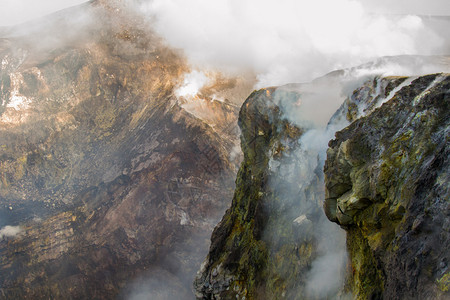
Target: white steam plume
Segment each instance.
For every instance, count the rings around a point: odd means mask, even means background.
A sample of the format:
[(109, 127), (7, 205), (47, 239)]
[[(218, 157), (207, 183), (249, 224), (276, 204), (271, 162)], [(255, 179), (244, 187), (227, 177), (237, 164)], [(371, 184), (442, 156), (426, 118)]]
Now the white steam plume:
[(394, 1), (390, 0), (359, 0), (363, 6), (371, 12), (375, 13), (394, 14), (411, 14), (434, 15), (442, 16), (445, 15), (450, 15), (450, 7), (447, 0), (429, 0), (425, 1), (421, 0), (398, 0)]
[[(315, 299), (327, 299), (332, 295), (338, 294), (345, 280), (345, 267), (347, 263), (347, 252), (345, 246), (345, 232), (337, 225), (328, 221), (325, 217), (315, 221), (314, 235), (318, 242), (318, 256), (313, 262), (307, 276), (306, 288), (308, 295)], [(335, 132), (345, 127), (349, 123), (345, 120), (339, 119), (323, 129), (318, 128), (309, 130), (303, 134), (299, 142), (302, 146), (302, 150), (309, 154), (309, 162), (314, 161), (322, 171), (326, 157), (327, 142), (333, 138)], [(336, 299), (343, 299), (336, 296)], [(326, 195), (322, 195), (323, 200)]]
[(1, 229), (0, 230), (0, 239), (7, 238), (12, 238), (22, 233), (23, 229), (19, 226), (6, 226)]
[(197, 95), (202, 87), (203, 87), (211, 81), (211, 79), (206, 76), (204, 72), (196, 70), (194, 70), (184, 76), (184, 81), (182, 86), (178, 88), (175, 92), (175, 95), (179, 97), (193, 97)]
[(426, 24), (422, 18), (413, 15), (393, 16), (376, 15), (367, 13), (360, 2), (349, 0), (285, 0), (281, 1), (269, 0), (219, 0), (215, 1), (199, 0), (152, 0), (142, 5), (140, 9), (152, 17), (157, 31), (174, 47), (183, 49), (193, 65), (212, 67), (227, 70), (235, 70), (250, 69), (259, 74), (259, 86), (277, 85), (288, 82), (308, 81), (329, 71), (363, 63), (376, 57), (392, 55), (441, 54), (448, 52), (444, 38)]
[(345, 248), (345, 232), (336, 225), (329, 222), (323, 222), (318, 224), (320, 228), (315, 228), (315, 233), (318, 240), (318, 247), (319, 257), (312, 262), (311, 269), (308, 273), (308, 280), (306, 284), (306, 288), (308, 295), (310, 295), (312, 299), (330, 299), (331, 294), (337, 299), (343, 299), (335, 295), (339, 294), (345, 279), (345, 267), (348, 261), (347, 252)]

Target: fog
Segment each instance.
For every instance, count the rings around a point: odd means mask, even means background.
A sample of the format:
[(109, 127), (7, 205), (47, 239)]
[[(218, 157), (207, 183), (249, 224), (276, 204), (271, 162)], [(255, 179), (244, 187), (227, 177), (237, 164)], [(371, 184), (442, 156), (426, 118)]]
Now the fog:
[[(345, 98), (348, 85), (356, 84), (352, 78), (342, 76), (343, 84), (336, 77), (330, 76), (312, 84), (292, 85), (279, 88), (273, 93), (275, 102), (279, 106), (284, 117), (294, 124), (305, 130), (298, 142), (298, 148), (291, 154), (277, 162), (271, 161), (271, 189), (279, 190), (277, 177), (283, 176), (284, 182), (282, 189), (286, 199), (293, 198), (300, 203), (300, 214), (313, 225), (312, 232), (307, 232), (305, 236), (313, 236), (317, 244), (316, 248), (317, 254), (308, 271), (305, 286), (308, 299), (344, 299), (345, 295), (338, 295), (346, 276), (345, 269), (348, 260), (345, 245), (345, 232), (325, 217), (322, 208), (322, 202), (325, 197), (323, 177), (317, 175), (318, 170), (322, 170), (325, 162), (328, 141), (334, 137), (334, 133), (348, 125), (348, 121), (340, 113), (331, 117)], [(295, 172), (288, 171), (293, 165), (291, 157), (295, 157)], [(325, 112), (317, 113), (319, 106), (324, 108)], [(316, 191), (311, 195), (310, 190)]]
[(15, 25), (38, 18), (59, 10), (85, 2), (88, 0), (42, 0), (38, 1), (32, 0), (2, 0), (0, 3), (0, 26), (8, 26)]
[[(250, 70), (258, 75), (257, 87), (279, 85), (291, 82), (305, 82), (334, 70), (358, 65), (382, 56), (407, 55), (440, 55), (449, 53), (449, 19), (432, 22), (416, 15), (450, 15), (450, 9), (445, 0), (421, 1), (417, 0), (396, 2), (367, 0), (319, 0), (315, 1), (297, 0), (248, 0), (244, 1), (228, 0), (209, 1), (205, 0), (128, 0), (127, 3), (151, 22), (151, 26), (173, 47), (181, 49), (195, 68), (240, 73)], [(47, 0), (38, 2), (30, 0), (5, 0), (0, 3), (0, 26), (18, 24), (57, 10), (84, 2), (86, 0)]]
[[(265, 0), (260, 1), (252, 0), (243, 1), (225, 0), (212, 1), (200, 0), (155, 0), (143, 3), (139, 9), (154, 20), (154, 27), (173, 47), (183, 49), (192, 64), (206, 68), (215, 68), (232, 71), (250, 69), (258, 74), (258, 87), (277, 85), (290, 82), (302, 82), (307, 81), (333, 70), (354, 66), (382, 56), (426, 54), (427, 55), (448, 53), (445, 35), (448, 27), (432, 28), (422, 18), (412, 15), (389, 16), (370, 13), (370, 7), (375, 1), (360, 2), (347, 0), (325, 0), (311, 1), (285, 0), (281, 1)], [(437, 1), (434, 6), (436, 12), (444, 12)], [(424, 5), (420, 6), (416, 3), (414, 10), (419, 11)]]
[(430, 15), (442, 16), (446, 15), (450, 15), (450, 7), (447, 0), (430, 0), (426, 1), (420, 0), (396, 0), (395, 2), (390, 0), (380, 0), (376, 1), (370, 0), (358, 0), (364, 6), (367, 11), (371, 13), (390, 14), (407, 14)]
[[(282, 116), (305, 131), (298, 141), (299, 147), (295, 152), (278, 162), (271, 161), (272, 171), (272, 177), (284, 176), (285, 183), (282, 187), (283, 191), (295, 191), (295, 194), (286, 194), (286, 199), (296, 197), (301, 204), (302, 210), (298, 213), (304, 216), (314, 225), (313, 235), (318, 244), (317, 249), (317, 256), (312, 263), (307, 275), (306, 288), (308, 296), (312, 299), (353, 299), (352, 295), (339, 294), (346, 277), (347, 256), (345, 242), (345, 232), (326, 218), (322, 209), (322, 202), (325, 198), (324, 193), (325, 189), (323, 178), (318, 182), (314, 180), (317, 170), (322, 170), (326, 159), (326, 151), (330, 140), (334, 138), (335, 132), (341, 130), (349, 124), (346, 118), (347, 111), (339, 108), (346, 98), (350, 98), (354, 90), (365, 83), (373, 81), (380, 74), (412, 76), (442, 71), (450, 72), (448, 57), (437, 57), (407, 56), (405, 57), (384, 57), (358, 67), (347, 69), (319, 78), (308, 84), (290, 84), (278, 88), (272, 93), (275, 102), (280, 108)], [(373, 109), (392, 98), (395, 92), (404, 86), (410, 84), (415, 77), (406, 80), (386, 96), (379, 94), (370, 95), (376, 99), (380, 97)], [(314, 185), (318, 185), (317, 192), (313, 197), (306, 197), (304, 192)], [(284, 168), (278, 167), (285, 165), (288, 169), (292, 167), (291, 156), (295, 157), (296, 172), (286, 172)], [(360, 118), (368, 112), (365, 106), (361, 105), (358, 110)], [(273, 184), (270, 188), (277, 190), (279, 181), (271, 180)], [(319, 207), (320, 214), (310, 214), (314, 207)], [(289, 188), (285, 187), (288, 182)]]

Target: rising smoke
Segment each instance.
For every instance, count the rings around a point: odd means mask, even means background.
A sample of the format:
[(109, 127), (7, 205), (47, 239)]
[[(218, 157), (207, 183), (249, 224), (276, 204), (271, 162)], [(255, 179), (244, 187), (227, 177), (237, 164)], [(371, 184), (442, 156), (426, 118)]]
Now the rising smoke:
[[(448, 58), (427, 58), (419, 56), (406, 56), (378, 59), (383, 56), (418, 55), (436, 55), (449, 53), (449, 49), (442, 35), (445, 30), (438, 26), (431, 27), (420, 16), (408, 15), (386, 16), (367, 13), (361, 2), (345, 0), (297, 1), (293, 0), (277, 1), (209, 1), (155, 0), (140, 6), (142, 10), (153, 18), (155, 28), (174, 47), (183, 49), (192, 64), (201, 69), (217, 69), (232, 73), (250, 69), (257, 74), (258, 80), (257, 87), (262, 87), (310, 80), (333, 70), (359, 65), (369, 61), (373, 62), (316, 80), (310, 84), (285, 86), (284, 91), (294, 90), (303, 96), (295, 101), (274, 95), (286, 118), (295, 124), (308, 130), (300, 140), (301, 149), (295, 154), (303, 163), (301, 167), (305, 177), (301, 179), (309, 182), (308, 174), (313, 174), (315, 169), (323, 169), (328, 141), (334, 137), (334, 133), (348, 125), (344, 118), (337, 118), (329, 124), (332, 115), (357, 86), (376, 75), (403, 75), (409, 76), (450, 70)], [(314, 234), (320, 250), (317, 258), (312, 264), (306, 285), (307, 293), (312, 297), (324, 298), (336, 296), (344, 281), (347, 258), (345, 247), (345, 233), (323, 216), (316, 220), (310, 220), (315, 223)], [(186, 75), (185, 87), (194, 86), (199, 90), (202, 77), (198, 73)], [(290, 181), (298, 185), (300, 179)]]
[[(299, 140), (300, 147), (294, 153), (298, 162), (298, 167), (304, 175), (297, 181), (290, 179), (291, 184), (302, 185), (302, 189), (307, 189), (309, 184), (313, 183), (314, 172), (318, 169), (323, 170), (328, 142), (334, 138), (334, 134), (348, 125), (345, 109), (338, 109), (346, 99), (351, 97), (354, 90), (368, 82), (372, 82), (375, 77), (384, 74), (410, 76), (439, 72), (450, 72), (448, 57), (405, 56), (407, 57), (388, 57), (379, 59), (367, 64), (335, 73), (331, 73), (308, 84), (292, 84), (280, 87), (275, 92), (273, 97), (284, 117), (294, 124), (306, 130)], [(315, 224), (314, 231), (314, 236), (318, 244), (318, 256), (313, 262), (309, 271), (306, 286), (308, 294), (313, 298), (328, 299), (333, 298), (346, 299), (352, 295), (338, 295), (346, 276), (345, 268), (347, 260), (345, 244), (345, 233), (335, 224), (331, 224), (325, 216), (321, 209), (321, 216), (313, 215), (307, 217)], [(379, 105), (392, 97), (393, 92), (385, 97), (381, 94), (369, 95), (375, 98), (380, 95)], [(392, 91), (394, 92), (412, 82), (412, 77)], [(321, 192), (315, 197), (323, 200), (326, 196)], [(365, 114), (364, 107), (359, 107), (360, 117)], [(300, 196), (298, 200), (307, 203), (309, 199)], [(320, 181), (320, 190), (324, 192), (324, 182)], [(287, 93), (293, 93), (298, 96), (294, 97), (286, 97)], [(306, 207), (305, 214), (311, 205), (302, 205)]]
[[(323, 170), (328, 142), (334, 137), (334, 133), (348, 125), (347, 120), (336, 114), (329, 123), (331, 116), (337, 109), (336, 105), (340, 105), (345, 97), (342, 83), (339, 85), (334, 77), (322, 79), (320, 83), (287, 86), (279, 88), (274, 94), (275, 101), (280, 108), (284, 117), (294, 124), (305, 130), (298, 142), (298, 147), (293, 154), (281, 160), (278, 165), (291, 165), (290, 160), (294, 155), (296, 163), (296, 177), (284, 181), (292, 186), (283, 190), (292, 190), (296, 193), (288, 197), (295, 197), (300, 204), (301, 212), (313, 225), (312, 234), (317, 244), (317, 256), (312, 263), (306, 279), (306, 294), (312, 299), (343, 299), (343, 296), (337, 297), (345, 279), (345, 267), (347, 263), (347, 257), (345, 245), (345, 232), (336, 225), (328, 221), (322, 210), (322, 202), (325, 197), (323, 176), (316, 177), (318, 170)], [(289, 91), (295, 90), (297, 97), (282, 97)], [(318, 110), (328, 107), (332, 108), (320, 114), (314, 113), (314, 108)], [(279, 168), (273, 176), (278, 177), (285, 169)], [(312, 197), (308, 192), (313, 185), (316, 192)], [(280, 189), (276, 184), (270, 187), (274, 190)], [(332, 87), (328, 91), (324, 86)], [(274, 179), (269, 182), (276, 182)]]
[(215, 1), (197, 0), (186, 1), (180, 0), (153, 0), (141, 5), (140, 10), (148, 14), (154, 21), (154, 27), (174, 47), (183, 49), (192, 63), (204, 67), (238, 71), (249, 68), (258, 74), (259, 87), (307, 81), (333, 70), (357, 65), (381, 56), (398, 55), (421, 55), (444, 54), (449, 50), (442, 33), (446, 33), (446, 28), (431, 28), (422, 18), (412, 15), (377, 15), (368, 13), (360, 2), (348, 0), (327, 0), (311, 1), (285, 0), (281, 1), (265, 0), (261, 1), (253, 0), (242, 1), (224, 0)]
[(23, 229), (19, 226), (6, 226), (1, 229), (0, 230), (0, 240), (4, 238), (11, 238), (15, 237), (23, 232)]
[(211, 80), (202, 72), (197, 70), (193, 70), (193, 71), (185, 75), (183, 83), (175, 92), (175, 95), (179, 97), (192, 97), (198, 94), (201, 88), (207, 84)]
[(2, 0), (0, 3), (0, 26), (7, 26), (16, 25), (48, 14), (67, 7), (76, 5), (88, 1), (86, 0), (57, 0), (59, 1), (51, 0), (31, 1), (29, 0)]
[[(285, 0), (281, 1), (267, 0), (248, 0), (244, 1), (228, 0), (209, 1), (203, 0), (129, 0), (121, 3), (144, 15), (154, 29), (172, 46), (183, 50), (193, 66), (200, 69), (211, 69), (229, 73), (255, 72), (258, 77), (257, 87), (263, 87), (284, 84), (290, 82), (307, 82), (330, 71), (358, 65), (382, 56), (411, 55), (437, 55), (448, 54), (450, 50), (448, 35), (449, 18), (432, 19), (414, 14), (425, 14), (445, 15), (450, 13), (443, 0), (434, 0), (423, 3), (417, 0), (399, 3), (390, 3), (371, 0)], [(7, 0), (0, 3), (0, 15), (3, 21), (0, 26), (18, 23), (40, 16), (45, 13), (78, 3), (86, 2), (86, 0), (44, 1), (37, 2), (28, 0), (13, 1)], [(60, 42), (66, 40), (65, 34), (73, 35), (85, 31), (84, 25), (93, 21), (89, 19), (76, 19), (78, 15), (71, 15), (66, 18), (71, 27), (78, 30), (55, 30), (54, 40)], [(378, 14), (383, 12), (396, 13), (388, 15)], [(9, 18), (15, 19), (6, 23)], [(41, 45), (49, 43), (45, 40)]]

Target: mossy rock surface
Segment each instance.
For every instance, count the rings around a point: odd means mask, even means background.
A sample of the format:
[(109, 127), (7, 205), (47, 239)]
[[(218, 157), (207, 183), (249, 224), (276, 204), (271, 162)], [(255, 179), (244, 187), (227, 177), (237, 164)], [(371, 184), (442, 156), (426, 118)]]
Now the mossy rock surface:
[(448, 215), (450, 203), (448, 170), (449, 166), (450, 90), (450, 76), (442, 73), (417, 78), (397, 92), (389, 101), (336, 134), (336, 139), (330, 142), (325, 170), (325, 177), (327, 201), (326, 208), (329, 219), (341, 225), (348, 233), (348, 245), (353, 271), (347, 286), (358, 299), (380, 298), (389, 299), (439, 299), (449, 296), (445, 288), (445, 276), (448, 272), (450, 238), (449, 231), (450, 221)]
[[(277, 93), (276, 87), (253, 92), (244, 103), (240, 111), (239, 124), (241, 128), (241, 146), (244, 154), (244, 158), (236, 180), (236, 188), (232, 204), (212, 234), (210, 252), (200, 271), (194, 284), (198, 299), (303, 299), (307, 298), (306, 285), (307, 274), (311, 267), (312, 262), (317, 255), (317, 244), (313, 232), (315, 224), (308, 219), (309, 214), (314, 214), (320, 209), (315, 196), (321, 192), (319, 178), (314, 175), (308, 189), (302, 190), (297, 181), (299, 176), (295, 174), (289, 178), (282, 177), (271, 169), (270, 164), (275, 162), (280, 169), (290, 167), (294, 170), (300, 169), (294, 155), (289, 156), (300, 147), (298, 142), (304, 131), (283, 119), (279, 108), (274, 102), (273, 95)], [(302, 200), (301, 193), (309, 195), (310, 200)]]

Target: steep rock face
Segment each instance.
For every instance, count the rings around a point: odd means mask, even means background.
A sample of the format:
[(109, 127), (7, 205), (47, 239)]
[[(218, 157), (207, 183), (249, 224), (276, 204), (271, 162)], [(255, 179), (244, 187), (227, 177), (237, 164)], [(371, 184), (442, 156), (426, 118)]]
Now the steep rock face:
[[(316, 197), (320, 191), (320, 171), (302, 184), (294, 184), (303, 174), (302, 163), (294, 153), (299, 147), (299, 138), (303, 135), (303, 130), (282, 119), (282, 115), (278, 106), (273, 102), (278, 89), (272, 88), (257, 91), (250, 95), (241, 109), (239, 120), (242, 133), (241, 144), (244, 155), (244, 160), (238, 173), (235, 192), (232, 205), (212, 234), (210, 252), (199, 273), (194, 284), (198, 299), (273, 299), (277, 298), (302, 299), (306, 296), (306, 276), (313, 260), (317, 255), (317, 242), (312, 231), (315, 224), (323, 218)], [(300, 95), (290, 91), (282, 96), (296, 98)]]
[[(283, 118), (294, 116), (293, 111), (303, 104), (303, 95), (311, 96), (312, 86), (298, 85), (265, 89), (253, 93), (246, 101), (241, 109), (239, 121), (242, 132), (241, 141), (244, 157), (236, 182), (236, 189), (232, 205), (213, 232), (210, 251), (194, 283), (197, 299), (327, 299), (331, 297), (367, 299), (428, 298), (440, 298), (448, 287), (447, 258), (448, 238), (448, 178), (446, 165), (448, 136), (448, 75), (432, 75), (420, 77), (374, 77), (347, 83), (354, 89), (333, 116), (325, 129), (318, 129), (301, 120), (293, 120), (298, 124), (305, 124), (304, 128), (297, 128)], [(327, 217), (347, 230), (347, 246), (351, 259), (346, 268), (331, 270), (339, 259), (339, 241), (333, 244), (322, 241), (335, 238), (336, 232), (323, 225), (322, 202)], [(337, 133), (337, 139), (331, 142), (325, 167), (326, 185), (323, 179), (321, 151), (311, 151), (320, 140), (349, 125), (346, 129)], [(331, 282), (330, 277), (347, 277), (347, 281)], [(441, 222), (442, 229), (430, 231)], [(299, 109), (298, 117), (306, 117)], [(336, 248), (324, 249), (336, 244)], [(309, 97), (315, 100), (321, 97)]]
[[(226, 101), (214, 101), (208, 91), (203, 91), (203, 108), (212, 106), (216, 113), (207, 120), (184, 107), (185, 101), (176, 97), (174, 91), (183, 81), (183, 73), (190, 71), (183, 58), (155, 36), (138, 16), (124, 6), (116, 7), (113, 2), (95, 1), (60, 13), (47, 20), (6, 30), (0, 40), (0, 228), (6, 225), (21, 226), (21, 233), (14, 237), (0, 236), (0, 297), (10, 299), (110, 299), (119, 295), (125, 298), (135, 287), (133, 280), (139, 278), (151, 287), (147, 292), (149, 296), (168, 295), (172, 298), (192, 298), (190, 286), (193, 276), (206, 252), (210, 233), (231, 200), (239, 155), (229, 157), (238, 140), (236, 104)], [(210, 91), (225, 94), (242, 84), (240, 79), (223, 79), (215, 85), (211, 84)]]
[[(333, 134), (335, 126), (345, 126), (352, 118), (357, 119), (362, 114), (372, 110), (389, 96), (390, 91), (398, 87), (406, 78), (385, 79), (377, 77), (363, 85), (358, 92), (348, 99), (332, 117), (328, 127), (320, 129), (305, 119), (306, 115), (301, 111), (303, 104), (310, 108), (312, 104), (303, 101), (317, 101), (324, 96), (322, 89), (333, 85), (333, 89), (337, 89), (339, 84), (333, 73), (329, 77), (310, 84), (293, 84), (276, 88), (263, 89), (252, 94), (242, 106), (239, 121), (242, 133), (241, 142), (244, 158), (236, 182), (236, 189), (232, 205), (214, 231), (211, 239), (212, 243), (209, 254), (194, 283), (198, 299), (227, 299), (235, 297), (249, 299), (323, 299), (340, 294), (339, 287), (345, 272), (342, 268), (345, 261), (344, 237), (327, 220), (322, 210), (324, 191), (322, 150), (326, 149), (326, 142), (321, 151), (321, 140)], [(304, 127), (298, 128), (285, 118), (300, 117), (294, 121)], [(325, 96), (334, 95), (326, 91)], [(322, 118), (327, 114), (321, 113)], [(307, 143), (317, 144), (312, 146)]]
[(410, 80), (383, 105), (366, 116), (355, 121), (350, 126), (336, 134), (336, 139), (330, 142), (325, 167), (326, 197), (325, 210), (329, 219), (341, 225), (347, 232), (347, 244), (351, 261), (351, 272), (347, 287), (359, 299), (440, 299), (448, 295), (449, 283), (448, 263), (450, 259), (448, 249), (450, 245), (449, 232), (449, 121), (450, 77), (446, 75), (429, 75)]

